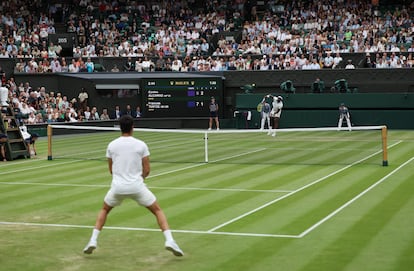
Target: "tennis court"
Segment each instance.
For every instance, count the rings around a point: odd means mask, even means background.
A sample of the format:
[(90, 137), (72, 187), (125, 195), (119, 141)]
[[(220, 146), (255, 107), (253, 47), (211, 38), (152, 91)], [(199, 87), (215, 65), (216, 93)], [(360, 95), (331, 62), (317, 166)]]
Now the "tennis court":
[(148, 143), (151, 152), (152, 172), (146, 183), (156, 195), (168, 218), (175, 238), (186, 254), (183, 258), (176, 258), (163, 249), (163, 236), (158, 230), (154, 217), (146, 210), (129, 201), (113, 210), (101, 235), (98, 249), (91, 255), (83, 255), (82, 250), (88, 239), (98, 211), (110, 183), (105, 154), (106, 145), (120, 133), (114, 132), (87, 133), (53, 137), (53, 161), (47, 161), (47, 140), (38, 140), (38, 157), (28, 160), (19, 160), (0, 164), (0, 252), (0, 261), (6, 270), (272, 270), (411, 270), (414, 263), (414, 222), (412, 193), (414, 186), (414, 131), (388, 131), (388, 154), (389, 166), (382, 166), (381, 131), (352, 131), (282, 132), (273, 137), (260, 133), (242, 133), (236, 134), (216, 132), (208, 135), (208, 163), (204, 163), (206, 142), (204, 133), (163, 133), (138, 131), (134, 134)]

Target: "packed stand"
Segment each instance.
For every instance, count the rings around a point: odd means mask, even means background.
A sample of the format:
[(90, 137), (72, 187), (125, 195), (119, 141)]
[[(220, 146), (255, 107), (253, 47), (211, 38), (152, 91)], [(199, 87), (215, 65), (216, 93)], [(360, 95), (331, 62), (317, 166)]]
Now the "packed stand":
[[(17, 57), (16, 71), (32, 73), (55, 72), (91, 72), (104, 69), (98, 64), (93, 62), (94, 57), (125, 57), (125, 66), (105, 67), (109, 71), (197, 71), (299, 69), (336, 68), (348, 66), (347, 60), (341, 60), (341, 66), (331, 60), (347, 53), (370, 53), (370, 63), (353, 63), (354, 66), (386, 68), (413, 67), (411, 54), (404, 57), (401, 53), (414, 52), (413, 37), (414, 27), (413, 16), (414, 4), (404, 7), (394, 7), (390, 10), (380, 9), (371, 5), (371, 1), (276, 1), (265, 1), (266, 7), (249, 6), (250, 1), (171, 1), (103, 1), (81, 0), (70, 4), (42, 6), (43, 1), (33, 1), (25, 8), (24, 1), (14, 0), (3, 4), (2, 22), (3, 36), (0, 57)], [(48, 34), (56, 32), (54, 20), (64, 20), (66, 31), (77, 36), (78, 46), (73, 47), (73, 60), (59, 56), (63, 48), (47, 41)], [(230, 39), (222, 34), (226, 31), (238, 31), (242, 38)], [(392, 53), (399, 59), (394, 64)], [(381, 57), (387, 53), (385, 64)]]
[(61, 122), (79, 122), (118, 119), (124, 114), (128, 114), (135, 118), (141, 118), (141, 111), (140, 107), (133, 108), (129, 105), (125, 108), (116, 107), (112, 109), (104, 108), (100, 113), (95, 106), (89, 106), (88, 101), (89, 95), (83, 88), (76, 97), (69, 97), (59, 92), (49, 91), (44, 87), (32, 87), (29, 82), (16, 84), (12, 76), (4, 85), (8, 90), (7, 104), (12, 105), (16, 117), (21, 125), (25, 125)]

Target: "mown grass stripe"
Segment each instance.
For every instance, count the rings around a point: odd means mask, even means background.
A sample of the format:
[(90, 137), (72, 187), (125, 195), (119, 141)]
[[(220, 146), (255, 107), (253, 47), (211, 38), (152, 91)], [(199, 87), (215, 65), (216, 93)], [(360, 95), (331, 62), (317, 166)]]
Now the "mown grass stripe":
[(302, 187), (283, 196), (258, 207), (250, 211), (236, 217), (213, 228), (208, 231), (214, 231), (221, 228), (226, 226), (251, 214), (261, 210), (262, 209), (292, 195), (305, 189), (324, 180), (341, 172), (351, 167), (356, 164), (358, 164), (368, 159), (377, 154), (379, 153), (377, 152), (376, 152), (353, 163), (338, 170), (334, 172), (310, 183)]
[[(410, 193), (404, 193), (408, 189), (412, 188), (412, 184), (406, 180), (405, 182), (400, 182), (397, 186), (387, 193), (387, 195), (379, 200), (377, 199), (376, 204), (370, 208), (368, 215), (361, 216), (356, 222), (343, 233), (330, 243), (330, 248), (326, 248), (319, 252), (319, 256), (314, 257), (308, 264), (300, 270), (325, 270), (327, 267), (337, 269), (342, 269), (356, 257), (363, 252), (367, 244), (373, 240), (396, 215), (398, 210), (399, 210), (409, 202), (412, 198)], [(341, 256), (340, 260), (321, 262), (317, 260), (321, 254), (327, 254), (327, 249), (332, 250), (332, 248), (338, 249)], [(361, 233), (355, 236), (351, 233), (357, 232)], [(392, 236), (390, 242), (393, 243)]]

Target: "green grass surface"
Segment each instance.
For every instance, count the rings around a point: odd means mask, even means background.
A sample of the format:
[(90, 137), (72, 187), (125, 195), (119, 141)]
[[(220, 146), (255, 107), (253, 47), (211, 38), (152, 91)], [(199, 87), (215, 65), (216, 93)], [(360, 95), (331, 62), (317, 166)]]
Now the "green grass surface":
[(100, 237), (98, 249), (91, 255), (81, 253), (88, 240), (98, 211), (110, 183), (105, 156), (106, 145), (119, 133), (106, 133), (60, 136), (55, 137), (53, 143), (53, 161), (47, 161), (47, 143), (44, 138), (37, 142), (39, 156), (33, 159), (0, 163), (0, 270), (151, 270), (188, 271), (217, 270), (229, 271), (304, 270), (412, 270), (414, 266), (414, 181), (414, 131), (388, 131), (389, 167), (382, 167), (381, 139), (380, 131), (336, 132), (280, 133), (275, 138), (262, 134), (213, 134), (209, 136), (209, 163), (204, 163), (204, 142), (201, 134), (135, 133), (149, 144), (153, 171), (146, 181), (155, 194), (168, 217), (175, 238), (186, 254), (180, 259), (163, 249), (163, 235), (158, 231), (154, 217), (145, 209), (130, 201), (113, 210)]

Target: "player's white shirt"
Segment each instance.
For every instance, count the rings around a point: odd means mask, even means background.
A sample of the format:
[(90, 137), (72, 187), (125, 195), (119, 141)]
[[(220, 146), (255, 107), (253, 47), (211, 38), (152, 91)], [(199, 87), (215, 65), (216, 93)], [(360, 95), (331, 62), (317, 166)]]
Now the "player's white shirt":
[(272, 103), (273, 108), (272, 106), (271, 116), (275, 117), (279, 117), (280, 118), (283, 106), (283, 102), (282, 101), (278, 102), (277, 99), (274, 98), (273, 102)]
[(110, 143), (107, 148), (106, 157), (112, 159), (112, 180), (111, 189), (117, 194), (129, 194), (136, 193), (140, 190), (140, 186), (143, 184), (142, 169), (142, 158), (149, 156), (150, 154), (149, 150), (146, 144), (142, 141), (130, 136), (129, 137), (121, 136)]

